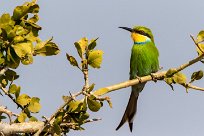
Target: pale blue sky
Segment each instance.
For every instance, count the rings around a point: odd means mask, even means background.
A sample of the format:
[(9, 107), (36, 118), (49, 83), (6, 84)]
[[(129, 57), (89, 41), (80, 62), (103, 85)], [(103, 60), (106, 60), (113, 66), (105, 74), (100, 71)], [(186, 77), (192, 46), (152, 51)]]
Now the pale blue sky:
[[(77, 70), (70, 66), (66, 59), (65, 53), (68, 52), (76, 56), (77, 54), (73, 45), (74, 42), (85, 36), (90, 39), (99, 37), (97, 48), (104, 50), (104, 58), (102, 66), (100, 70), (90, 69), (90, 82), (96, 84), (96, 89), (107, 86), (127, 80), (129, 75), (129, 61), (132, 42), (128, 33), (118, 28), (120, 26), (124, 26), (131, 27), (135, 25), (144, 25), (152, 29), (155, 39), (156, 44), (160, 52), (160, 64), (165, 70), (171, 67), (176, 67), (192, 58), (196, 56), (195, 46), (189, 36), (190, 34), (195, 35), (202, 29), (204, 29), (203, 0), (186, 1), (184, 0), (173, 0), (169, 1), (159, 0), (150, 1), (146, 0), (131, 0), (127, 1), (123, 0), (102, 0), (104, 1), (88, 0), (84, 1), (80, 0), (62, 0), (58, 1), (54, 0), (39, 0), (40, 10), (40, 19), (39, 23), (43, 29), (40, 34), (40, 37), (45, 40), (52, 36), (54, 37), (54, 41), (59, 45), (61, 52), (58, 56), (50, 57), (35, 57), (34, 64), (27, 66), (22, 66), (17, 70), (21, 77), (16, 83), (22, 86), (22, 93), (27, 93), (33, 96), (37, 96), (41, 98), (42, 109), (38, 116), (44, 115), (48, 117), (55, 111), (55, 109), (63, 103), (61, 97), (63, 95), (68, 95), (69, 91), (74, 93), (82, 88), (83, 82), (83, 75)], [(91, 123), (84, 125), (85, 131), (72, 131), (68, 134), (71, 136), (77, 135), (82, 136), (125, 136), (183, 136), (200, 136), (204, 134), (204, 103), (204, 93), (197, 91), (190, 91), (187, 95), (184, 88), (176, 85), (174, 93), (164, 82), (149, 82), (146, 86), (139, 98), (137, 115), (134, 124), (133, 133), (129, 132), (127, 123), (118, 131), (114, 131), (120, 121), (126, 106), (129, 98), (130, 88), (123, 89), (119, 91), (108, 94), (112, 99), (113, 107), (111, 110), (106, 103), (98, 113), (93, 113), (91, 117), (101, 117), (102, 121)], [(11, 13), (14, 7), (22, 4), (26, 0), (1, 0), (0, 5), (0, 14), (7, 12)], [(188, 68), (185, 72), (189, 77), (194, 70), (204, 69), (203, 64), (199, 63), (194, 66)], [(0, 104), (7, 105), (10, 109), (15, 110), (15, 105), (11, 103), (9, 99), (5, 97), (0, 99)], [(196, 85), (203, 86), (203, 80), (196, 83)]]

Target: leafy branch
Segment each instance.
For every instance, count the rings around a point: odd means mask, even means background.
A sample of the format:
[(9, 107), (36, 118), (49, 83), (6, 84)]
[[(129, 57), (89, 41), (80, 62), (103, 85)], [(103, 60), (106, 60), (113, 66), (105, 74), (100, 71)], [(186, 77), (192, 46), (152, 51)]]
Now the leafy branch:
[[(21, 87), (14, 84), (15, 80), (19, 78), (19, 76), (15, 71), (19, 66), (20, 64), (27, 65), (32, 64), (34, 57), (38, 55), (47, 56), (57, 55), (59, 52), (58, 46), (53, 42), (53, 38), (43, 41), (39, 38), (38, 33), (42, 28), (37, 23), (39, 19), (38, 13), (40, 5), (36, 4), (37, 0), (32, 0), (32, 2), (27, 2), (21, 6), (18, 6), (14, 9), (12, 17), (10, 14), (3, 14), (0, 18), (0, 87), (1, 91), (0, 94), (8, 96), (16, 106), (21, 108), (21, 112), (17, 114), (0, 105), (0, 135), (22, 134), (35, 135), (35, 136), (44, 135), (59, 135), (68, 133), (71, 130), (85, 130), (82, 126), (83, 124), (100, 120), (100, 118), (96, 118), (90, 119), (89, 112), (98, 112), (103, 105), (104, 100), (108, 103), (111, 108), (112, 104), (110, 98), (104, 95), (110, 92), (145, 82), (158, 80), (165, 81), (173, 90), (173, 85), (176, 84), (182, 85), (186, 90), (191, 89), (202, 91), (204, 91), (204, 88), (193, 85), (194, 82), (203, 78), (203, 70), (196, 71), (192, 73), (190, 81), (187, 81), (187, 77), (181, 71), (194, 64), (200, 61), (203, 63), (204, 53), (204, 31), (200, 31), (195, 40), (193, 36), (191, 37), (196, 46), (198, 57), (195, 58), (183, 64), (176, 68), (171, 68), (166, 71), (157, 72), (147, 76), (141, 77), (138, 79), (130, 80), (95, 90), (94, 91), (95, 83), (90, 84), (89, 73), (89, 68), (95, 68), (99, 69), (101, 67), (103, 52), (104, 51), (96, 49), (98, 38), (90, 40), (84, 37), (74, 44), (79, 56), (79, 60), (67, 53), (66, 56), (69, 63), (78, 69), (83, 74), (84, 84), (81, 89), (75, 94), (71, 94), (68, 96), (63, 96), (64, 103), (48, 118), (44, 117), (45, 121), (37, 121), (39, 120), (30, 114), (33, 113), (38, 113), (41, 108), (39, 97), (31, 97), (26, 94), (21, 94)], [(5, 114), (8, 116), (10, 123), (4, 123), (3, 120), (7, 117), (3, 115)], [(12, 119), (13, 115), (15, 118), (14, 122)]]

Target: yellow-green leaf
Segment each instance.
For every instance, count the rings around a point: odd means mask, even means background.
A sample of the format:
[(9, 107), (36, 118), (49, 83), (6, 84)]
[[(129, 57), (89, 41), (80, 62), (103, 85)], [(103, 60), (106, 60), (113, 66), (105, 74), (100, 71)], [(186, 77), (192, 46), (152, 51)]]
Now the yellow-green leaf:
[(18, 43), (12, 46), (13, 47), (15, 51), (18, 56), (18, 57), (23, 58), (27, 56), (27, 55), (31, 55), (33, 52), (33, 47), (32, 42), (25, 42), (21, 43)]
[(47, 56), (57, 55), (60, 51), (57, 45), (53, 42), (51, 42), (52, 40), (52, 38), (48, 40), (43, 42), (38, 43), (35, 48), (34, 47), (35, 53), (36, 55)]
[(69, 112), (79, 112), (83, 107), (83, 102), (81, 101), (71, 101), (68, 105), (69, 108), (68, 109)]
[(39, 120), (35, 117), (33, 116), (29, 118), (29, 121), (34, 122), (38, 121)]
[(18, 119), (18, 120), (20, 123), (25, 122), (25, 121), (27, 117), (27, 115), (25, 113), (21, 112), (17, 119)]
[(103, 95), (107, 93), (108, 93), (109, 89), (105, 88), (100, 88), (102, 89), (99, 89), (95, 91), (94, 90), (94, 95), (99, 96)]
[(36, 97), (32, 97), (32, 98), (28, 106), (28, 110), (33, 113), (36, 113), (40, 111), (41, 107), (40, 102), (39, 104), (40, 99)]
[(91, 50), (93, 50), (96, 46), (97, 45), (96, 40), (97, 42), (98, 38), (91, 40), (90, 44), (88, 45), (88, 49)]
[(14, 94), (21, 92), (20, 91), (20, 86), (15, 86), (17, 85), (13, 84), (9, 87), (9, 93)]
[(87, 92), (90, 93), (94, 88), (95, 84), (94, 83), (90, 86), (89, 87)]
[(88, 64), (94, 68), (100, 68), (101, 62), (102, 64), (102, 59), (103, 51), (99, 50), (93, 50), (89, 52), (88, 59)]
[(96, 100), (91, 99), (87, 98), (87, 101), (88, 107), (91, 111), (96, 112), (101, 108), (101, 106), (100, 102), (99, 102)]
[(82, 56), (85, 52), (85, 50), (88, 45), (88, 40), (85, 36), (84, 38), (82, 38), (77, 42), (74, 43), (75, 46), (77, 50), (80, 57), (82, 58)]
[(186, 75), (182, 74), (184, 73), (179, 72), (175, 74), (174, 74), (173, 78), (174, 82), (175, 82), (182, 85), (186, 83), (187, 77), (186, 79)]
[(70, 55), (66, 53), (67, 60), (69, 61), (72, 66), (74, 66), (78, 67), (78, 64), (76, 60), (73, 56), (70, 56)]
[(25, 5), (26, 6), (18, 6), (14, 9), (13, 14), (13, 16), (12, 16), (14, 20), (18, 20), (22, 18), (22, 17), (28, 13), (28, 11), (29, 7)]
[(27, 65), (34, 63), (33, 62), (33, 55), (31, 54), (26, 55), (24, 58), (21, 59), (22, 64)]
[(31, 99), (27, 94), (21, 94), (18, 98), (17, 96), (17, 100), (16, 100), (18, 104), (21, 104), (19, 105), (24, 106), (30, 103)]

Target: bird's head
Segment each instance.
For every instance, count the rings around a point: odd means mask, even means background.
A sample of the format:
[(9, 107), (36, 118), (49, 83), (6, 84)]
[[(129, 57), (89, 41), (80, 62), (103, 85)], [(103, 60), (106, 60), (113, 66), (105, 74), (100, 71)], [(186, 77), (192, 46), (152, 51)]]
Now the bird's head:
[(153, 35), (150, 29), (146, 27), (142, 26), (136, 26), (132, 28), (124, 27), (118, 27), (124, 29), (130, 32), (131, 32), (131, 36), (134, 42), (138, 43), (143, 42), (150, 41), (154, 43), (154, 40)]

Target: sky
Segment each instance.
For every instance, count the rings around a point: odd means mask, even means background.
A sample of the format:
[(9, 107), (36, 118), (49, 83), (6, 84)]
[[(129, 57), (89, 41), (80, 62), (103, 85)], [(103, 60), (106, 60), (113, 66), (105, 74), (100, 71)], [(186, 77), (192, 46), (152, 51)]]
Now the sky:
[[(143, 25), (149, 27), (152, 31), (154, 35), (156, 45), (160, 53), (159, 61), (164, 70), (171, 68), (177, 67), (182, 64), (197, 56), (194, 44), (190, 37), (190, 34), (196, 36), (198, 32), (204, 28), (204, 17), (202, 13), (204, 1), (202, 0), (187, 1), (181, 0), (173, 0), (169, 1), (159, 0), (150, 1), (146, 0), (131, 0), (127, 1), (123, 0), (105, 0), (101, 1), (91, 0), (82, 1), (78, 0), (62, 0), (58, 1), (54, 0), (39, 0), (40, 10), (40, 19), (39, 24), (43, 29), (40, 33), (40, 38), (45, 40), (53, 36), (61, 51), (59, 55), (50, 57), (35, 57), (33, 65), (25, 66), (21, 65), (17, 71), (20, 77), (15, 83), (21, 86), (21, 93), (26, 93), (32, 96), (38, 96), (41, 100), (42, 108), (37, 117), (45, 116), (48, 117), (63, 103), (62, 96), (71, 93), (78, 92), (82, 87), (84, 82), (82, 73), (67, 62), (65, 54), (67, 53), (78, 56), (73, 43), (83, 37), (90, 39), (99, 37), (97, 48), (104, 51), (104, 57), (101, 69), (90, 69), (89, 75), (90, 83), (96, 83), (95, 89), (97, 89), (119, 83), (129, 79), (129, 62), (132, 44), (129, 33), (117, 27), (121, 26), (132, 27), (136, 25)], [(178, 85), (174, 85), (174, 92), (164, 81), (152, 82), (147, 83), (139, 98), (136, 118), (135, 118), (132, 134), (129, 130), (127, 122), (119, 131), (114, 131), (121, 119), (129, 98), (130, 88), (121, 89), (106, 95), (112, 98), (113, 108), (110, 108), (106, 103), (98, 113), (91, 113), (91, 118), (102, 118), (102, 120), (84, 125), (85, 131), (72, 131), (68, 134), (71, 136), (77, 135), (82, 136), (125, 136), (173, 136), (200, 136), (204, 134), (204, 104), (204, 96), (203, 92), (191, 90), (187, 94), (184, 88)], [(15, 6), (23, 4), (26, 0), (20, 0), (16, 1), (10, 0), (1, 0), (0, 5), (0, 14), (7, 13), (12, 13)], [(7, 106), (13, 111), (19, 112), (9, 98), (5, 96), (0, 98), (0, 104)], [(182, 71), (190, 78), (192, 72), (199, 70), (204, 68), (203, 63), (199, 63)], [(203, 86), (203, 80), (194, 83), (198, 86)]]

